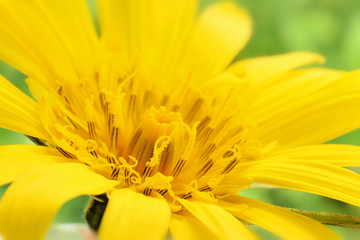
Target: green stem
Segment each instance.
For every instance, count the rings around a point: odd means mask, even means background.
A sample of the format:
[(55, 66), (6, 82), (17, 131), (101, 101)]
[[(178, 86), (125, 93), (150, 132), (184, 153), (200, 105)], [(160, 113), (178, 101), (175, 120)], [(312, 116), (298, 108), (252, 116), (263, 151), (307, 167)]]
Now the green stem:
[(320, 222), (327, 225), (331, 225), (344, 227), (353, 228), (360, 228), (360, 217), (338, 214), (323, 212), (304, 210), (289, 208), (284, 208), (292, 212), (311, 218)]

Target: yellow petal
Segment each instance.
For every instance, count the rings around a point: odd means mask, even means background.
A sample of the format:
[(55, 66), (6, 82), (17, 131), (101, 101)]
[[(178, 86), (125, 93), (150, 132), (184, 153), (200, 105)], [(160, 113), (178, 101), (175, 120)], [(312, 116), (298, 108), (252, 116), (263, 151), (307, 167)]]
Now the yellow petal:
[(0, 232), (5, 239), (29, 239), (30, 236), (32, 240), (42, 239), (51, 223), (58, 209), (67, 201), (78, 196), (87, 194), (96, 195), (101, 194), (117, 184), (117, 181), (108, 180), (102, 176), (91, 171), (86, 166), (79, 164), (66, 163), (42, 167), (32, 171), (20, 178), (7, 189), (0, 204)]
[[(127, 1), (123, 0), (119, 1), (113, 0), (99, 0), (97, 2), (98, 6), (99, 18), (101, 30), (101, 38), (105, 43), (106, 47), (113, 51), (120, 52), (124, 52), (129, 55), (133, 54), (133, 52), (136, 48), (135, 47), (138, 42), (139, 29), (138, 22), (141, 18), (140, 9), (140, 1), (136, 0), (132, 1)], [(150, 1), (143, 1), (144, 5), (145, 3)]]
[(42, 166), (60, 163), (64, 163), (70, 160), (61, 156), (60, 156), (57, 150), (50, 148), (41, 146), (29, 145), (4, 145), (0, 147), (0, 185), (2, 185), (13, 181), (26, 172), (32, 169), (38, 168)]
[(233, 196), (228, 196), (223, 198), (219, 203), (221, 205), (231, 213), (240, 219), (241, 219), (259, 226), (272, 232), (283, 239), (301, 240), (305, 239), (314, 240), (318, 239), (339, 240), (341, 238), (328, 228), (313, 219), (302, 216), (272, 205), (255, 200), (235, 195)]
[(172, 214), (170, 222), (170, 234), (174, 240), (199, 240), (218, 239), (218, 236), (208, 229), (204, 224), (191, 214), (187, 210), (178, 214), (176, 213)]
[(351, 131), (360, 126), (360, 112), (358, 104), (360, 100), (360, 83), (358, 80), (360, 76), (360, 71), (356, 71), (349, 73), (342, 73), (331, 70), (303, 69), (288, 74), (279, 83), (272, 86), (254, 96), (254, 100), (249, 102), (248, 107), (249, 117), (257, 123), (256, 136), (265, 143), (274, 141), (278, 141), (282, 147), (290, 147), (316, 144), (324, 142)]
[(120, 0), (98, 0), (100, 21), (101, 27), (101, 35), (102, 39), (108, 48), (113, 52), (117, 52), (121, 54), (126, 54), (130, 57), (140, 59), (140, 62), (153, 70), (160, 71), (174, 71), (177, 66), (177, 61), (183, 50), (183, 46), (187, 43), (189, 32), (192, 28), (196, 13), (197, 5), (197, 0), (172, 0), (174, 1), (160, 0), (147, 1), (137, 0), (128, 1)]
[(242, 223), (229, 213), (220, 207), (214, 204), (208, 203), (188, 201), (188, 200), (178, 198), (177, 200), (200, 222), (207, 228), (207, 231), (211, 231), (214, 235), (215, 239), (259, 239), (256, 235)]
[(38, 105), (36, 102), (18, 89), (7, 80), (1, 76), (0, 77), (0, 127), (19, 132), (24, 134), (43, 139), (46, 139), (46, 135), (41, 124), (39, 120)]
[(288, 72), (290, 70), (295, 69), (302, 66), (314, 63), (324, 63), (324, 58), (320, 55), (314, 53), (306, 52), (293, 52), (279, 55), (253, 58), (241, 60), (233, 64), (229, 67), (228, 71), (232, 72), (238, 76), (246, 76), (252, 83), (256, 87), (260, 87), (264, 88), (276, 82), (281, 74)]
[(44, 86), (37, 81), (31, 78), (28, 78), (25, 80), (28, 87), (31, 93), (31, 94), (36, 101), (39, 102), (41, 101), (41, 98), (43, 94), (46, 94), (47, 90)]
[(247, 13), (230, 3), (217, 3), (208, 8), (195, 20), (198, 0), (185, 0), (168, 1), (164, 0), (150, 1), (141, 1), (137, 0), (131, 1), (100, 0), (99, 5), (99, 11), (102, 33), (102, 38), (107, 46), (112, 50), (135, 58), (151, 70), (156, 69), (157, 74), (165, 72), (177, 75), (181, 74), (186, 77), (190, 74), (193, 79), (203, 79), (221, 71), (229, 64), (249, 39), (251, 31), (251, 22)]
[(228, 175), (223, 175), (221, 179), (214, 190), (211, 192), (217, 195), (224, 195), (228, 194), (232, 192), (236, 192), (242, 189), (246, 189), (249, 188), (252, 183), (252, 179), (243, 178), (240, 176), (234, 176), (230, 174), (226, 174)]
[(285, 159), (288, 161), (295, 160), (301, 160), (318, 162), (327, 163), (333, 164), (341, 166), (360, 166), (360, 147), (358, 146), (337, 144), (323, 144), (319, 145), (315, 145), (292, 148), (289, 148), (273, 152), (265, 158), (268, 160)]
[(191, 70), (192, 77), (198, 80), (203, 80), (208, 77), (220, 72), (227, 67), (239, 52), (246, 44), (250, 37), (252, 28), (251, 20), (247, 12), (238, 8), (235, 4), (228, 2), (221, 2), (212, 5), (203, 11), (195, 24), (193, 35), (186, 48), (182, 57), (182, 65)]
[(97, 38), (85, 1), (81, 0), (47, 1), (43, 0), (37, 1), (16, 0), (12, 1), (1, 1), (0, 14), (0, 30), (2, 34), (0, 41), (0, 58), (25, 74), (39, 81), (45, 86), (56, 87), (58, 81), (65, 79), (72, 80), (77, 80), (77, 74), (81, 73), (84, 78), (84, 73), (93, 74), (89, 69), (94, 66)]
[(261, 161), (255, 161), (239, 167), (237, 174), (243, 177), (252, 178), (254, 182), (262, 183), (290, 189), (304, 191), (332, 198), (358, 206), (360, 206), (360, 175), (347, 169), (332, 165), (315, 162), (296, 160), (286, 161), (276, 160), (265, 160)]
[(171, 211), (169, 206), (166, 200), (152, 197), (149, 197), (126, 188), (124, 189), (115, 190), (109, 197), (109, 202), (105, 211), (99, 231), (99, 239), (107, 240), (108, 239), (132, 239), (139, 240), (143, 239), (156, 240), (164, 239), (168, 231)]

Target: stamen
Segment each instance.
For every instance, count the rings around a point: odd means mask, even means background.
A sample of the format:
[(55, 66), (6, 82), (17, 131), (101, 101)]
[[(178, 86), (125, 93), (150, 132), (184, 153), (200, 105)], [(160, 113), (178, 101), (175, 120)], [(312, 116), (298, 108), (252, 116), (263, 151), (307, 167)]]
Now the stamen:
[(71, 105), (70, 102), (66, 96), (64, 96), (64, 99), (67, 104)]
[(136, 170), (140, 172), (141, 172), (142, 169), (145, 168), (146, 160), (151, 158), (151, 157), (153, 153), (154, 143), (151, 141), (146, 141), (146, 140), (136, 145), (135, 146), (133, 153), (135, 153), (136, 156), (139, 161), (139, 163)]
[(107, 120), (109, 116), (109, 107), (110, 103), (109, 102), (105, 102), (103, 106), (103, 110), (106, 118)]
[(151, 194), (152, 190), (153, 189), (145, 188), (143, 192), (144, 195), (149, 196)]
[(66, 117), (70, 123), (71, 123), (74, 128), (79, 129), (79, 125), (78, 127), (75, 122), (68, 116), (66, 116)]
[(64, 86), (60, 85), (57, 91), (60, 97), (61, 96), (62, 96), (63, 91), (63, 87)]
[(112, 130), (114, 121), (114, 114), (110, 113), (108, 116), (108, 121), (107, 121), (109, 132)]
[(139, 173), (133, 169), (138, 165), (138, 160), (135, 158), (131, 156), (129, 156), (129, 160), (133, 161), (133, 164), (130, 164), (129, 161), (128, 161), (121, 157), (118, 159), (121, 165), (120, 169), (122, 169), (122, 171), (123, 177), (120, 179), (124, 180), (125, 184), (128, 186), (132, 184), (138, 184), (141, 182), (141, 178)]
[(106, 112), (105, 113), (105, 108), (106, 98), (104, 92), (100, 92), (99, 96), (100, 104), (104, 112), (105, 114)]
[(210, 122), (212, 120), (209, 116), (205, 116), (200, 122), (197, 129), (198, 134), (200, 134)]
[(56, 149), (62, 154), (66, 157), (69, 158), (75, 159), (75, 156), (72, 154), (66, 151), (60, 147), (56, 146)]
[(117, 147), (118, 138), (119, 130), (119, 128), (118, 127), (112, 127), (111, 129), (110, 136), (110, 140), (112, 148), (115, 151)]
[(204, 192), (212, 191), (212, 188), (209, 186), (207, 185), (198, 189), (199, 191)]
[(197, 177), (201, 177), (209, 171), (210, 169), (214, 164), (213, 160), (211, 159), (207, 161), (203, 166), (197, 173), (196, 175)]
[(167, 103), (169, 99), (169, 96), (168, 95), (164, 95), (162, 99), (160, 104), (161, 106), (165, 106)]
[(229, 150), (230, 151), (226, 151), (223, 155), (222, 158), (228, 158), (234, 155), (234, 152)]
[(196, 115), (200, 109), (202, 104), (203, 104), (204, 100), (200, 98), (198, 98), (195, 102), (192, 107), (189, 111), (185, 118), (186, 123), (187, 122), (191, 122), (192, 120)]
[(180, 108), (180, 106), (176, 104), (177, 105), (173, 105), (172, 110), (174, 112), (178, 112)]
[(220, 175), (227, 174), (234, 169), (234, 168), (240, 161), (241, 155), (241, 151), (238, 145), (234, 145), (233, 147), (223, 154), (223, 159), (225, 158), (229, 158), (226, 160), (231, 160), (221, 172)]
[(141, 178), (145, 178), (149, 176), (150, 176), (154, 169), (153, 167), (145, 166), (145, 168), (143, 172), (143, 177)]
[(234, 169), (234, 168), (239, 162), (239, 160), (235, 158), (236, 159), (234, 159), (225, 167), (221, 173), (222, 174), (227, 174)]
[(156, 140), (155, 145), (153, 151), (153, 156), (146, 164), (143, 174), (143, 179), (149, 176), (150, 176), (153, 171), (155, 166), (159, 165), (161, 157), (163, 153), (169, 144), (171, 139), (170, 138), (169, 136), (163, 136)]
[(136, 106), (137, 96), (135, 94), (131, 94), (129, 97), (128, 110), (128, 115), (134, 117), (136, 110), (135, 112)]
[(216, 148), (216, 145), (213, 143), (211, 143), (203, 153), (200, 158), (201, 161), (206, 160), (213, 152)]
[(173, 143), (169, 143), (168, 147), (164, 150), (163, 154), (162, 154), (158, 169), (158, 171), (164, 173), (167, 169), (169, 165), (170, 165), (172, 160), (174, 156), (174, 145)]
[(221, 147), (218, 147), (216, 150), (210, 157), (217, 159), (217, 158), (221, 157), (221, 156), (225, 150), (230, 148), (233, 147), (234, 149), (234, 153), (236, 154), (241, 151), (240, 150), (236, 144), (238, 142), (246, 136), (246, 134), (250, 131), (247, 129), (242, 129), (244, 130), (240, 131), (236, 134), (232, 138), (227, 140), (226, 143), (222, 144), (221, 143)]
[(152, 92), (151, 94), (151, 92), (147, 90), (147, 92), (146, 90), (143, 97), (142, 110), (143, 111), (144, 111), (148, 108)]
[(94, 122), (90, 122), (88, 121), (87, 123), (89, 135), (91, 139), (95, 140), (96, 136), (95, 124)]
[(90, 153), (97, 158), (98, 158), (98, 156), (96, 151), (91, 151)]
[(119, 175), (120, 168), (116, 168), (112, 171), (111, 176), (115, 179), (117, 179)]
[(137, 186), (137, 190), (140, 191), (142, 190), (145, 195), (150, 195), (153, 190), (163, 195), (167, 192), (169, 192), (169, 194), (173, 196), (174, 194), (171, 189), (171, 185), (170, 183), (173, 179), (172, 177), (166, 176), (158, 172), (159, 173), (157, 173), (151, 177), (147, 177), (143, 182), (141, 185)]
[(186, 193), (179, 195), (179, 197), (184, 199), (188, 199), (192, 197), (192, 192), (187, 192), (189, 193)]
[(179, 159), (176, 164), (171, 174), (171, 177), (172, 175), (175, 179), (176, 178), (182, 169), (186, 162), (187, 161), (183, 159)]
[(125, 169), (124, 172), (125, 181), (126, 185), (128, 185), (129, 187), (130, 183), (129, 174), (129, 170), (127, 169)]
[(161, 189), (163, 190), (158, 190), (158, 193), (162, 195), (166, 194), (168, 191), (167, 189)]
[(208, 126), (207, 126), (204, 131), (200, 132), (202, 133), (198, 135), (199, 139), (199, 145), (204, 145), (208, 140), (211, 135), (214, 131), (214, 129)]
[[(115, 164), (115, 160), (113, 156), (109, 155), (111, 156), (108, 156), (106, 157), (109, 163), (114, 164)], [(113, 167), (112, 166), (112, 168), (113, 168)]]
[(77, 116), (71, 111), (65, 107), (63, 103), (60, 101), (56, 101), (55, 104), (54, 108), (53, 106), (53, 111), (57, 111), (56, 113), (58, 118), (62, 118), (65, 117), (69, 122), (73, 128), (80, 129), (85, 129), (86, 127), (85, 123), (82, 119)]
[(213, 118), (213, 124), (217, 126), (222, 119), (226, 119), (225, 114), (226, 106), (228, 106), (232, 96), (233, 96), (234, 89), (230, 89), (230, 90), (223, 101), (222, 100), (222, 104), (218, 107), (219, 111), (217, 111), (217, 115), (216, 113), (214, 120)]
[(135, 146), (139, 140), (142, 134), (143, 133), (141, 129), (138, 129), (132, 137), (132, 138), (127, 148), (128, 151), (126, 152), (130, 152), (133, 148), (134, 149)]

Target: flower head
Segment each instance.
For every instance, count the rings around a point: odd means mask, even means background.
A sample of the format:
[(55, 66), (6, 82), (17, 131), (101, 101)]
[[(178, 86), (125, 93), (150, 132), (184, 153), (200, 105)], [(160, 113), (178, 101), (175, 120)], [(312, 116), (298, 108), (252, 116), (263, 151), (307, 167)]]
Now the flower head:
[(27, 82), (36, 101), (28, 97), (2, 78), (0, 91), (1, 113), (0, 126), (27, 134), (38, 145), (2, 146), (0, 154), (0, 183), (14, 182), (7, 191), (0, 205), (0, 231), (6, 239), (41, 239), (59, 207), (73, 197), (88, 194), (107, 204), (99, 229), (99, 239), (163, 239), (168, 232), (176, 239), (253, 239), (257, 238), (240, 219), (264, 227), (284, 238), (315, 239), (319, 237), (337, 239), (335, 234), (318, 222), (274, 206), (241, 196), (236, 192), (249, 188), (252, 183), (261, 183), (323, 195), (360, 206), (360, 176), (341, 167), (359, 165), (360, 148), (352, 146), (319, 144), (359, 127), (360, 74), (324, 69), (296, 69), (304, 65), (324, 61), (316, 54), (302, 52), (231, 62), (250, 36), (251, 24), (248, 14), (231, 3), (218, 3), (198, 13), (196, 0), (177, 1), (99, 0), (100, 35), (97, 34), (84, 1), (17, 0), (0, 2), (1, 22), (0, 57), (28, 76)]

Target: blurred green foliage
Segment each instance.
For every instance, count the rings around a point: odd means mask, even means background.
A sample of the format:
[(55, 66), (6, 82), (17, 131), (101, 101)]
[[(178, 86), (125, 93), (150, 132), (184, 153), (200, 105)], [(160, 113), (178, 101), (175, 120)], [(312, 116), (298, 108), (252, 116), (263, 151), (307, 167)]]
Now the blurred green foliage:
[[(352, 70), (360, 67), (360, 2), (356, 0), (289, 0), (235, 0), (238, 4), (248, 10), (253, 19), (254, 30), (253, 35), (249, 43), (239, 55), (237, 59), (259, 56), (279, 54), (291, 51), (313, 51), (323, 55), (328, 59), (324, 67), (346, 70)], [(244, 195), (280, 206), (311, 210), (323, 211), (360, 216), (360, 212), (358, 208), (330, 199), (311, 194), (287, 190), (257, 189), (251, 189), (240, 192)], [(65, 204), (56, 216), (55, 223), (76, 222), (84, 222), (83, 215), (84, 207), (88, 198), (86, 195)], [(0, 63), (0, 73), (29, 95), (28, 89), (24, 83), (25, 76), (4, 63)], [(0, 129), (0, 144), (27, 144), (31, 143), (23, 135), (6, 130)], [(360, 131), (356, 130), (331, 142), (360, 145)], [(360, 235), (360, 230), (331, 227), (346, 239), (357, 239)], [(266, 239), (277, 239), (275, 236), (255, 226), (250, 226)], [(218, 0), (203, 0), (202, 7), (217, 1)], [(89, 0), (92, 10), (94, 10), (94, 0)], [(6, 187), (1, 187), (0, 196), (2, 195)]]

